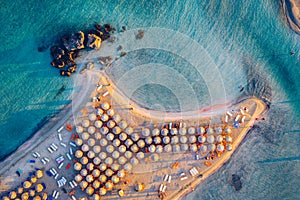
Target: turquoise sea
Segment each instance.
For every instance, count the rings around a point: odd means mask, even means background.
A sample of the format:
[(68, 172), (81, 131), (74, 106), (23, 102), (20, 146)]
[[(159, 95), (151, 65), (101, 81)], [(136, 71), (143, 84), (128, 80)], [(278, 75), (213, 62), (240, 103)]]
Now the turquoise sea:
[[(243, 95), (254, 95), (270, 102), (270, 111), (264, 116), (267, 120), (258, 122), (228, 162), (216, 173), (206, 180), (184, 199), (300, 199), (300, 155), (299, 151), (300, 141), (299, 137), (300, 129), (299, 117), (300, 111), (300, 59), (300, 44), (299, 35), (292, 31), (285, 23), (279, 0), (249, 0), (245, 1), (233, 0), (173, 1), (169, 0), (95, 1), (54, 1), (20, 0), (6, 1), (2, 0), (0, 10), (0, 78), (1, 82), (0, 109), (0, 160), (8, 155), (33, 134), (35, 130), (71, 101), (71, 92), (77, 89), (75, 78), (58, 77), (58, 70), (51, 68), (49, 47), (63, 35), (91, 28), (94, 22), (110, 23), (119, 30), (125, 25), (128, 31), (117, 35), (123, 41), (117, 41), (127, 48), (127, 56), (111, 68), (109, 72), (121, 89), (144, 107), (162, 110), (190, 110), (201, 107), (231, 101)], [(232, 173), (241, 176), (243, 188), (236, 192), (231, 182)], [(145, 30), (145, 38), (138, 42), (129, 37), (130, 30), (136, 33), (139, 28)], [(296, 52), (292, 57), (290, 51)], [(199, 68), (196, 63), (202, 63)]]

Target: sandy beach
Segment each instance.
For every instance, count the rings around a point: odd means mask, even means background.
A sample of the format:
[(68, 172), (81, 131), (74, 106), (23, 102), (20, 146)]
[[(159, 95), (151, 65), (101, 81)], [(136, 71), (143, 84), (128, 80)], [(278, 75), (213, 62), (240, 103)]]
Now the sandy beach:
[(281, 0), (282, 4), (283, 11), (287, 21), (292, 30), (293, 30), (298, 33), (300, 32), (300, 1), (298, 0)]

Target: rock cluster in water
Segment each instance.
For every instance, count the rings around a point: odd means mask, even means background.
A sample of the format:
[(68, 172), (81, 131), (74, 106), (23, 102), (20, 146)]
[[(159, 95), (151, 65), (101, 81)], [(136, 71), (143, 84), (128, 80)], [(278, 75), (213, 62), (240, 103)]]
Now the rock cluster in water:
[(72, 73), (76, 72), (77, 66), (74, 60), (77, 57), (80, 50), (88, 48), (97, 50), (100, 49), (102, 41), (106, 40), (110, 38), (110, 33), (115, 30), (110, 24), (100, 25), (95, 23), (95, 29), (90, 30), (86, 33), (80, 31), (77, 33), (61, 38), (61, 44), (51, 47), (50, 51), (53, 59), (51, 63), (52, 66), (61, 69), (59, 73), (63, 76), (71, 76)]

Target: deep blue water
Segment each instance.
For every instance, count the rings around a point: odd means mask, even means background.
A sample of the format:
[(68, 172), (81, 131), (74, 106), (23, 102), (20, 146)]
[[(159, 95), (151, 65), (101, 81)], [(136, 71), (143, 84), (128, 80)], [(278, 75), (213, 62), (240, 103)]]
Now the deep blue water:
[[(74, 82), (73, 78), (67, 79), (58, 76), (58, 71), (50, 67), (51, 60), (48, 47), (64, 34), (88, 29), (96, 21), (100, 23), (110, 23), (118, 29), (125, 24), (129, 30), (143, 28), (146, 34), (150, 32), (150, 27), (156, 27), (166, 30), (158, 32), (156, 37), (150, 41), (145, 35), (144, 46), (137, 48), (138, 43), (129, 43), (125, 31), (121, 42), (129, 51), (127, 57), (111, 69), (112, 77), (116, 80), (132, 80), (128, 85), (134, 85), (128, 91), (133, 98), (145, 107), (169, 110), (192, 109), (194, 104), (198, 107), (215, 103), (210, 88), (219, 86), (220, 80), (213, 78), (221, 76), (226, 96), (219, 101), (229, 101), (241, 96), (240, 89), (248, 84), (250, 78), (254, 76), (261, 82), (260, 90), (253, 93), (263, 96), (266, 92), (272, 104), (266, 121), (259, 123), (257, 128), (250, 132), (231, 160), (220, 170), (198, 187), (196, 191), (186, 198), (204, 199), (299, 199), (300, 183), (299, 176), (300, 160), (287, 158), (299, 158), (299, 132), (293, 130), (300, 130), (299, 119), (300, 108), (299, 101), (300, 90), (299, 71), (299, 35), (292, 31), (285, 25), (279, 1), (270, 0), (260, 1), (255, 0), (241, 1), (236, 0), (178, 1), (83, 1), (75, 0), (66, 2), (48, 1), (16, 1), (2, 1), (0, 9), (0, 52), (0, 78), (1, 82), (0, 109), (0, 158), (8, 154), (24, 142), (45, 119), (58, 111), (69, 102)], [(147, 77), (141, 79), (138, 73), (126, 73), (136, 69), (150, 68), (171, 69), (170, 76), (166, 75), (169, 82), (154, 77), (160, 77), (153, 71), (147, 71)], [(242, 177), (243, 189), (237, 193), (229, 182), (232, 173), (238, 174)], [(190, 84), (189, 89), (174, 90), (176, 84)], [(201, 76), (212, 68), (216, 76)], [(67, 88), (60, 96), (56, 94), (63, 85)], [(195, 61), (204, 64), (199, 69), (194, 65)], [(187, 102), (185, 97), (191, 90), (192, 97)], [(39, 52), (38, 47), (46, 47), (45, 51)], [(289, 55), (289, 51), (296, 51), (294, 56)], [(193, 55), (199, 48), (201, 53)], [(164, 38), (163, 34), (172, 36)], [(197, 49), (192, 43), (197, 43)], [(120, 86), (126, 93), (126, 88)], [(207, 63), (207, 68), (202, 67)], [(215, 68), (209, 65), (213, 63)], [(135, 85), (139, 80), (139, 86)]]

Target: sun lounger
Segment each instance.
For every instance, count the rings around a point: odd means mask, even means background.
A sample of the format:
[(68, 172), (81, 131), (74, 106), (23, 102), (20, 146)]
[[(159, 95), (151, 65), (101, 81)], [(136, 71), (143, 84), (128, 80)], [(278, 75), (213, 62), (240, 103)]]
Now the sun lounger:
[(61, 146), (66, 147), (66, 144), (62, 142), (61, 143), (60, 142)]
[(58, 137), (59, 141), (62, 141), (62, 137), (60, 133), (58, 133)]
[(69, 153), (66, 154), (68, 159), (71, 160), (72, 160), (72, 159)]
[(64, 126), (60, 127), (57, 131), (59, 133), (63, 130)]

